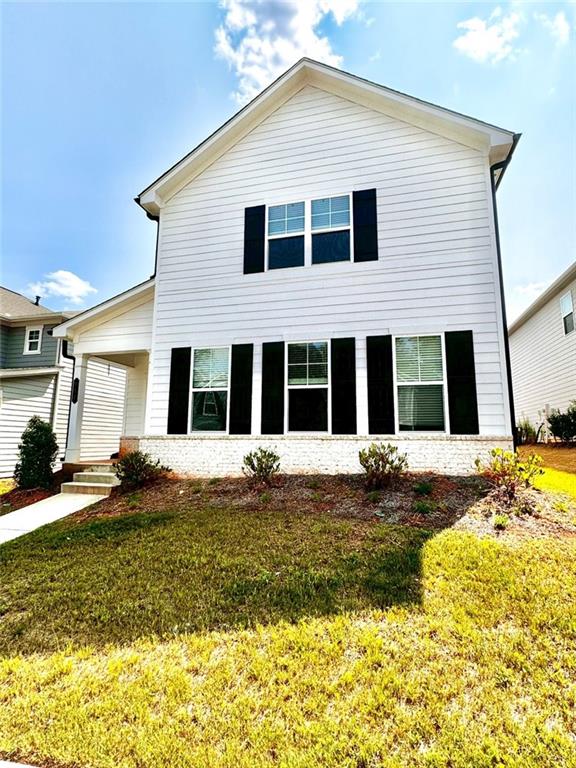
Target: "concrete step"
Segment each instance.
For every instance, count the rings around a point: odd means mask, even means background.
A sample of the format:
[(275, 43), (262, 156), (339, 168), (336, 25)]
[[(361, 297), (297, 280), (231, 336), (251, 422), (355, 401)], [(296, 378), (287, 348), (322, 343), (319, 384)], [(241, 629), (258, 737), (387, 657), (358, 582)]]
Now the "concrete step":
[(80, 472), (74, 473), (73, 478), (73, 482), (92, 483), (101, 483), (115, 486), (120, 484), (120, 482), (114, 473), (107, 473), (87, 471)]
[(87, 494), (91, 494), (103, 496), (109, 496), (112, 490), (113, 485), (109, 483), (85, 482), (66, 482), (61, 485), (61, 493)]
[(89, 472), (93, 472), (101, 474), (115, 474), (114, 467), (110, 464), (94, 464), (87, 467), (82, 471)]

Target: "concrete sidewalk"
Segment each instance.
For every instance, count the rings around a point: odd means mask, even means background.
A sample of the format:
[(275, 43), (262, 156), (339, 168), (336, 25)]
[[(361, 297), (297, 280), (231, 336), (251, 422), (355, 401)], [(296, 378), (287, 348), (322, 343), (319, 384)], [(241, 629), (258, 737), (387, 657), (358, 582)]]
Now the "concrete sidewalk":
[(0, 516), (0, 544), (19, 537), (49, 523), (56, 521), (106, 498), (106, 495), (101, 495), (77, 493), (61, 493), (10, 513)]

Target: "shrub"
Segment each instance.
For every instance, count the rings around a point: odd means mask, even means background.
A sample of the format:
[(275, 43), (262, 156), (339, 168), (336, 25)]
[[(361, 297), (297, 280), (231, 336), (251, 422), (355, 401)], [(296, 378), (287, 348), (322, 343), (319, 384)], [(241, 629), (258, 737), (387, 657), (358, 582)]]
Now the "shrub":
[(535, 428), (527, 418), (525, 418), (518, 422), (516, 429), (517, 438), (519, 444), (534, 444), (537, 442), (541, 427), (537, 431)]
[(570, 442), (576, 438), (576, 401), (572, 401), (564, 414), (555, 408), (548, 417), (548, 422), (550, 430), (554, 437), (564, 442)]
[(367, 489), (379, 489), (390, 485), (406, 470), (408, 463), (406, 454), (399, 453), (398, 448), (389, 444), (379, 443), (373, 443), (366, 449), (359, 450), (359, 461), (365, 473), (365, 481)]
[(159, 461), (154, 459), (148, 454), (137, 450), (125, 454), (118, 462), (113, 465), (123, 490), (133, 490), (150, 484), (158, 480), (164, 475), (170, 471), (168, 467), (161, 465)]
[(434, 502), (425, 500), (415, 500), (412, 507), (412, 511), (418, 514), (428, 514), (436, 510), (436, 505)]
[(531, 486), (537, 476), (543, 474), (542, 463), (542, 458), (536, 454), (532, 454), (523, 460), (518, 453), (497, 448), (491, 450), (489, 463), (483, 465), (480, 459), (476, 459), (476, 467), (491, 483), (502, 492), (508, 502), (512, 503), (516, 498), (520, 488)]
[(274, 450), (260, 447), (244, 456), (242, 470), (245, 475), (256, 482), (266, 484), (270, 484), (274, 476), (277, 475), (280, 469), (280, 457)]
[(260, 494), (259, 499), (260, 503), (265, 504), (269, 503), (270, 502), (272, 497), (270, 492), (264, 492)]
[(369, 491), (366, 495), (367, 500), (371, 503), (377, 503), (380, 501), (381, 495), (379, 491), (375, 490), (371, 491)]
[(426, 496), (431, 494), (433, 487), (432, 482), (428, 481), (422, 481), (417, 483), (412, 487), (416, 495), (421, 496)]
[(37, 416), (33, 416), (29, 421), (27, 426), (22, 435), (21, 442), (18, 447), (18, 461), (15, 467), (14, 477), (19, 488), (25, 489), (38, 488), (50, 488), (53, 481), (53, 469), (58, 453), (58, 446), (54, 432), (50, 424), (44, 421)]
[(505, 514), (500, 513), (494, 515), (493, 522), (495, 530), (505, 530), (508, 526), (510, 520), (509, 516)]

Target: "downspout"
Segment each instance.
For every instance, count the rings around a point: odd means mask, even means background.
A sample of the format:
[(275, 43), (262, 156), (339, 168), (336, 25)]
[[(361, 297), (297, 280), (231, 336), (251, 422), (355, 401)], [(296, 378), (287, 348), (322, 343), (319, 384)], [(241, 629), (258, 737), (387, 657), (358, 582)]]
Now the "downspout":
[[(504, 336), (504, 347), (511, 423), (514, 449), (518, 445), (512, 380), (510, 351), (504, 289), (500, 239), (496, 195), (497, 188), (509, 164), (521, 134), (514, 134), (511, 148), (506, 159), (490, 166), (490, 173), (495, 232), (500, 295)], [(500, 170), (501, 172), (497, 182), (494, 174)]]
[(140, 196), (134, 198), (134, 201), (145, 211), (147, 218), (151, 220), (156, 222), (157, 226), (156, 240), (155, 249), (155, 254), (154, 271), (150, 278), (151, 279), (156, 278), (158, 258), (159, 234), (159, 223), (160, 219), (159, 215), (152, 214), (144, 208), (140, 202)]
[(74, 376), (75, 372), (76, 357), (73, 355), (68, 353), (68, 339), (62, 339), (62, 357), (69, 360), (72, 360), (73, 365), (72, 370), (72, 383), (70, 395), (70, 401), (68, 410), (67, 423), (66, 437), (64, 453), (62, 460), (64, 460), (69, 438), (69, 433), (71, 405), (73, 395), (75, 388), (75, 380)]

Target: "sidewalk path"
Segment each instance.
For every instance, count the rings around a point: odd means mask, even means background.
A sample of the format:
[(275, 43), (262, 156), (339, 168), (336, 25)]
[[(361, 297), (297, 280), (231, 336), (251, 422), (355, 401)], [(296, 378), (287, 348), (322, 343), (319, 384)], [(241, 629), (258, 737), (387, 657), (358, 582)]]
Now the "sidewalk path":
[(47, 524), (63, 518), (96, 502), (107, 497), (101, 495), (61, 493), (10, 513), (0, 516), (0, 544), (21, 536)]

